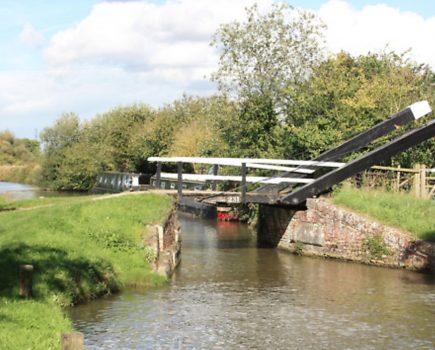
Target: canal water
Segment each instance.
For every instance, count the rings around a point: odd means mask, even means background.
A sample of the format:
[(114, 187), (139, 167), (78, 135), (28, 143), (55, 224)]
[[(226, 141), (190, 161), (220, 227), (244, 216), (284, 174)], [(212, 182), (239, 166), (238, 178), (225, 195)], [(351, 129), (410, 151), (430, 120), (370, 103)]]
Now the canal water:
[(2, 182), (0, 180), (0, 195), (4, 196), (11, 199), (28, 199), (33, 198), (42, 194), (42, 192), (38, 188), (33, 186), (16, 183)]
[(181, 265), (168, 286), (150, 290), (130, 290), (121, 294), (72, 308), (71, 315), (75, 328), (85, 334), (85, 343), (88, 349), (435, 349), (435, 282), (432, 276), (404, 271), (392, 270), (327, 260), (295, 256), (278, 250), (256, 248), (255, 235), (244, 225), (197, 219), (180, 214), (183, 244)]
[(82, 193), (67, 192), (49, 191), (45, 191), (35, 186), (17, 183), (5, 182), (0, 182), (0, 196), (6, 197), (7, 199), (20, 200), (30, 199), (40, 197), (45, 197), (68, 196), (76, 196), (85, 195)]

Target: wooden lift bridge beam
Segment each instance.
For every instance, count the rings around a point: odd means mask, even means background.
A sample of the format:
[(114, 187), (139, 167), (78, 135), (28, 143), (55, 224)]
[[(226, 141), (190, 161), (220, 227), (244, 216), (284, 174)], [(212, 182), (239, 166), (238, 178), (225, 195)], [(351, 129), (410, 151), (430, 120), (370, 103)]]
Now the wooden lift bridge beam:
[[(355, 136), (338, 146), (328, 150), (312, 160), (317, 161), (335, 161), (348, 154), (356, 151), (364, 147), (373, 141), (405, 125), (410, 122), (418, 119), (431, 112), (431, 109), (427, 101), (421, 101), (413, 104), (391, 116), (386, 120), (377, 124)], [(283, 190), (289, 186), (282, 184), (279, 185), (265, 185), (258, 188), (253, 192), (268, 192), (272, 191), (276, 193)], [(290, 171), (279, 176), (288, 177), (294, 176), (294, 171)], [(305, 169), (311, 169), (307, 166), (304, 166)]]
[(435, 136), (435, 119), (428, 123), (403, 135), (384, 145), (354, 160), (349, 163), (326, 174), (320, 177), (314, 181), (287, 195), (279, 199), (279, 203), (296, 206), (302, 204), (306, 199), (322, 193), (330, 188), (334, 185), (372, 166), (386, 160), (403, 151)]

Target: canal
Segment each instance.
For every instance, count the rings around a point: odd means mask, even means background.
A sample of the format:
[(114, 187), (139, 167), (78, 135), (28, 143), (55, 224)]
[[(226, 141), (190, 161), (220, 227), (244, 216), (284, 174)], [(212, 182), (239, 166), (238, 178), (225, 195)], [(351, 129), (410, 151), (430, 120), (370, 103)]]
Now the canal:
[(4, 182), (0, 182), (0, 195), (4, 196), (11, 199), (30, 199), (40, 195), (42, 195), (42, 191), (41, 191), (36, 187), (28, 185), (16, 183)]
[(77, 329), (85, 334), (85, 342), (88, 349), (327, 349), (435, 349), (435, 282), (433, 276), (348, 263), (295, 256), (277, 250), (256, 248), (256, 238), (246, 225), (203, 220), (180, 214), (183, 244), (182, 263), (169, 285), (162, 288), (146, 290), (130, 290), (117, 295), (72, 308), (70, 314)]
[(0, 181), (0, 196), (4, 196), (8, 199), (19, 200), (25, 200), (40, 197), (46, 197), (69, 196), (81, 196), (86, 195), (86, 193), (72, 192), (46, 191), (43, 190), (35, 186), (18, 183), (4, 182)]

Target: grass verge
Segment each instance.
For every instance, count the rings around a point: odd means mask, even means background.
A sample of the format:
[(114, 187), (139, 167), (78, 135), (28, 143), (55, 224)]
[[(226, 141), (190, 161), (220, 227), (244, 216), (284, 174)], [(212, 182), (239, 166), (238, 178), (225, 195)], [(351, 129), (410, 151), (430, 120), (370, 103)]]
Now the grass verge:
[(417, 198), (407, 194), (394, 193), (375, 190), (348, 188), (350, 187), (344, 187), (333, 192), (333, 202), (337, 204), (342, 205), (360, 213), (365, 214), (385, 224), (397, 227), (405, 230), (409, 232), (416, 238), (425, 240), (435, 242), (435, 200)]
[[(71, 329), (71, 323), (63, 314), (61, 308), (117, 291), (125, 285), (155, 285), (163, 283), (164, 279), (152, 273), (146, 259), (149, 253), (142, 243), (142, 239), (146, 224), (163, 223), (172, 205), (172, 198), (153, 194), (141, 194), (98, 200), (81, 201), (68, 199), (57, 199), (53, 206), (26, 211), (12, 211), (0, 213), (0, 343), (2, 349), (59, 349), (60, 333)], [(35, 297), (31, 300), (22, 300), (18, 298), (19, 264), (34, 264), (33, 290)]]

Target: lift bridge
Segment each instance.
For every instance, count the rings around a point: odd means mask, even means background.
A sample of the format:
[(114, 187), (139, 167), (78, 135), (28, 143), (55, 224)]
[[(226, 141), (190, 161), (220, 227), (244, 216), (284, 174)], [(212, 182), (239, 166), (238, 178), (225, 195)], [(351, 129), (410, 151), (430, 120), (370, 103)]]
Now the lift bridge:
[[(355, 136), (338, 146), (330, 149), (311, 160), (261, 159), (235, 158), (168, 157), (149, 157), (148, 161), (157, 162), (156, 185), (159, 189), (161, 179), (170, 179), (178, 181), (177, 192), (179, 197), (183, 196), (183, 181), (211, 182), (212, 191), (200, 194), (204, 197), (201, 200), (210, 204), (223, 203), (255, 203), (295, 207), (303, 205), (307, 198), (316, 197), (328, 192), (335, 185), (352, 176), (386, 160), (403, 151), (435, 136), (435, 119), (398, 137), (367, 153), (347, 162), (339, 162), (343, 157), (366, 147), (369, 143), (398, 129), (432, 112), (431, 107), (427, 101), (420, 101), (391, 116), (387, 119)], [(187, 174), (182, 172), (184, 163), (210, 165), (213, 170), (211, 174)], [(223, 181), (240, 183), (237, 187), (229, 191), (216, 191), (216, 184)], [(219, 168), (225, 166), (240, 167), (239, 175), (219, 175)], [(258, 169), (276, 172), (272, 175), (266, 176), (252, 176), (248, 175), (248, 169)], [(177, 173), (162, 172), (162, 163), (177, 163)], [(248, 184), (253, 190), (247, 192)]]

